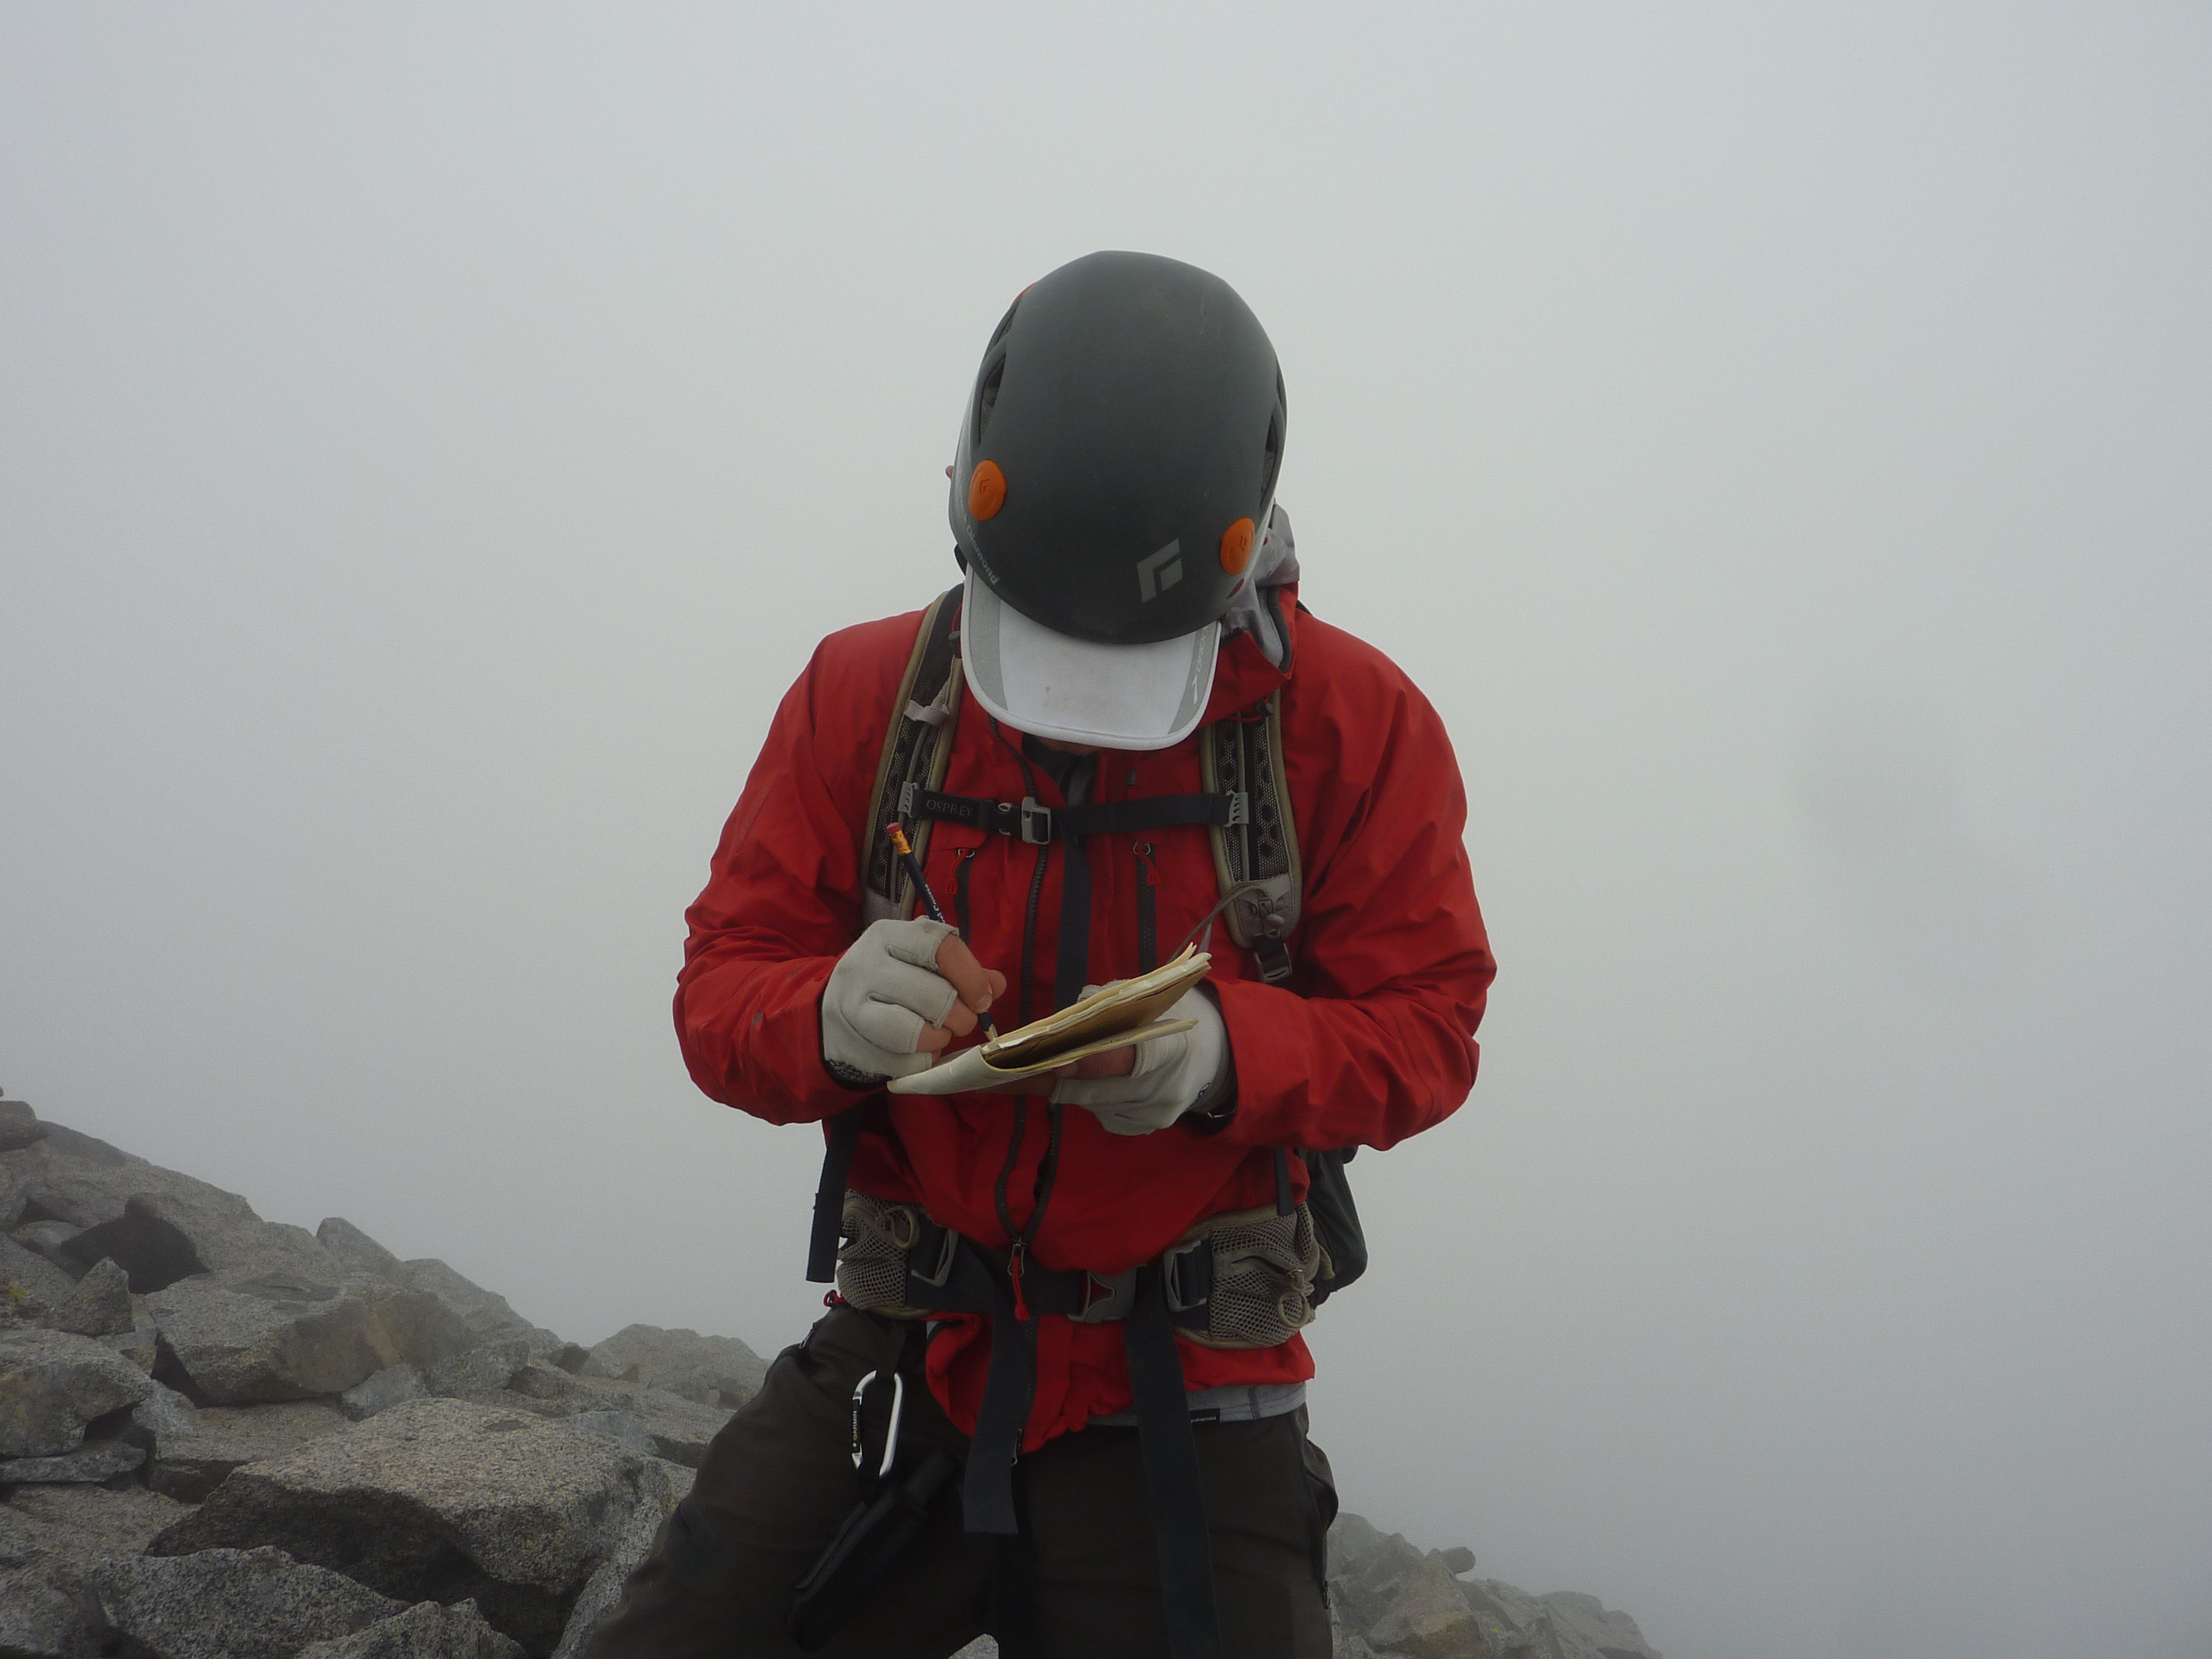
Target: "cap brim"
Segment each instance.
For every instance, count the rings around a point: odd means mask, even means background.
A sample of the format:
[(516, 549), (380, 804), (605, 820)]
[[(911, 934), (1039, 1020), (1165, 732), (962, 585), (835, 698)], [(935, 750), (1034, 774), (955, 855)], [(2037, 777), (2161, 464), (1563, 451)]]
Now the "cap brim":
[(1109, 749), (1146, 751), (1173, 746), (1197, 727), (1210, 696), (1218, 652), (1220, 623), (1164, 641), (1114, 646), (1079, 640), (1045, 628), (1003, 603), (971, 568), (968, 577), (960, 628), (965, 684), (987, 710), (1007, 726), (1036, 736)]

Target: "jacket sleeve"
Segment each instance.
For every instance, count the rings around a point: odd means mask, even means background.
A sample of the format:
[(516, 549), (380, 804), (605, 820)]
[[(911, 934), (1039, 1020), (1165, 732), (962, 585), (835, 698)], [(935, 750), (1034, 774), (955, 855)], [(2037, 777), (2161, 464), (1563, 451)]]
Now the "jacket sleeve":
[(1250, 979), (1216, 981), (1237, 1067), (1237, 1107), (1224, 1134), (1254, 1146), (1386, 1148), (1448, 1116), (1469, 1094), (1477, 1066), (1476, 1030), (1494, 970), (1463, 842), (1466, 799), (1449, 740), (1434, 708), (1393, 665), (1376, 658), (1369, 673), (1352, 673), (1302, 733), (1285, 724), (1286, 759), (1294, 795), (1312, 819), (1297, 826), (1309, 870), (1301, 925), (1292, 941), (1298, 968), (1291, 989)]
[(775, 1123), (820, 1120), (858, 1098), (824, 1070), (820, 1046), (819, 1000), (832, 968), (860, 932), (861, 880), (854, 827), (866, 812), (891, 697), (918, 620), (911, 616), (849, 629), (824, 641), (781, 704), (714, 857), (708, 884), (685, 915), (690, 930), (675, 1000), (675, 1024), (690, 1076), (708, 1097)]

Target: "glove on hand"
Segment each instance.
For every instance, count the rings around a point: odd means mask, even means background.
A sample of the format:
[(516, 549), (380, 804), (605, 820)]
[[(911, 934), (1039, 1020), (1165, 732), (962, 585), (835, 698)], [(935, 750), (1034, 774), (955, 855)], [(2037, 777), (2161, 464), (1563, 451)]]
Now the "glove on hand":
[(1189, 1110), (1206, 1109), (1230, 1077), (1231, 1053), (1224, 1023), (1212, 999), (1195, 986), (1172, 1006), (1164, 1018), (1197, 1020), (1194, 1030), (1138, 1043), (1133, 1069), (1127, 1076), (1088, 1079), (1062, 1078), (1049, 1097), (1054, 1103), (1076, 1104), (1091, 1111), (1108, 1132), (1127, 1136), (1151, 1133), (1170, 1125)]
[(942, 1025), (960, 996), (952, 983), (936, 970), (937, 954), (945, 939), (957, 931), (948, 924), (920, 918), (908, 921), (884, 920), (872, 924), (839, 960), (824, 988), (821, 1004), (821, 1040), (825, 1066), (840, 1083), (860, 1088), (927, 1068), (935, 1057), (916, 1047), (926, 1026)]

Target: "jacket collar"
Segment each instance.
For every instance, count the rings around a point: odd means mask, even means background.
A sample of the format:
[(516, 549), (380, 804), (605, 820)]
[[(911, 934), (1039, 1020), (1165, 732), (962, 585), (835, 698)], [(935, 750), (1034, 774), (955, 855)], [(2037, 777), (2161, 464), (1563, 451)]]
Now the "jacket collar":
[(1296, 639), (1297, 629), (1297, 585), (1294, 582), (1269, 590), (1279, 598), (1279, 613), (1285, 640), (1285, 666), (1279, 667), (1270, 660), (1251, 632), (1241, 631), (1226, 637), (1220, 648), (1213, 686), (1202, 721), (1207, 724), (1263, 701), (1291, 679), (1296, 665)]

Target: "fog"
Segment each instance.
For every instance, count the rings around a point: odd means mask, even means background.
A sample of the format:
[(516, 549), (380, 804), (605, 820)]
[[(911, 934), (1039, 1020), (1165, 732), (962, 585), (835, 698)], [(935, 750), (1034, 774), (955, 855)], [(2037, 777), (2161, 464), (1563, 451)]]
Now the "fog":
[(953, 580), (942, 469), (983, 339), (1024, 283), (1094, 247), (1164, 252), (1223, 274), (1267, 325), (1292, 412), (1282, 482), (1314, 611), (1388, 650), (1443, 710), (1468, 782), (1471, 854), (1501, 967), (1471, 1103), (1427, 1138), (1353, 1169), (1377, 1265), (1316, 1327), (1315, 1423), (1351, 1508), (1533, 1589), (1585, 1589), (1633, 1612), (1668, 1659), (2212, 1655), (2212, 1124), (2207, 1121), (2212, 805), (2212, 16), (2200, 8), (824, 9), (770, 20), (725, 9), (41, 7), (0, 17), (0, 1080), (51, 1117), (244, 1193), (272, 1219), (345, 1215), (403, 1255), (437, 1255), (576, 1340), (637, 1320), (789, 1343), (818, 1301), (799, 1271), (819, 1139), (708, 1103), (685, 1079), (667, 1018), (686, 905), (781, 690), (830, 629), (915, 606)]

